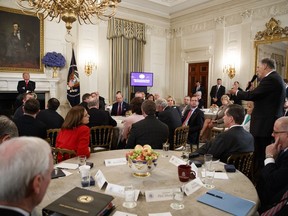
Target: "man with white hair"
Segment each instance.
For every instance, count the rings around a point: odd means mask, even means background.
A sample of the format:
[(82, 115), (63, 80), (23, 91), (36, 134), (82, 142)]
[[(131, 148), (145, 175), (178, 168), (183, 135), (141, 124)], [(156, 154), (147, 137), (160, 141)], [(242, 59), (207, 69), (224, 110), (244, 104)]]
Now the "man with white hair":
[(32, 211), (42, 200), (45, 194), (51, 179), (51, 173), (53, 169), (53, 162), (50, 145), (46, 141), (35, 137), (17, 137), (4, 142), (0, 146), (0, 171), (1, 175), (0, 188), (0, 216), (26, 216), (30, 215)]
[(14, 137), (18, 137), (18, 131), (17, 127), (14, 122), (7, 117), (2, 115), (0, 117), (0, 144), (6, 140), (7, 140)]

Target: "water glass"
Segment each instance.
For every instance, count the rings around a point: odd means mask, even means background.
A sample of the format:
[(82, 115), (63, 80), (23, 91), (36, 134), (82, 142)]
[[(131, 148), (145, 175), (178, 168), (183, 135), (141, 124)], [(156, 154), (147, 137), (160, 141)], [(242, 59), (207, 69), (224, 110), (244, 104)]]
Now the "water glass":
[(205, 186), (207, 189), (211, 189), (215, 187), (213, 184), (214, 177), (215, 173), (215, 169), (213, 167), (209, 167), (211, 168), (205, 170)]
[(206, 169), (210, 169), (212, 167), (212, 163), (213, 155), (211, 154), (205, 154), (204, 157), (204, 166), (205, 164), (204, 168)]
[(182, 191), (174, 191), (173, 194), (173, 200), (176, 202), (171, 203), (170, 206), (172, 209), (179, 210), (184, 208), (184, 204), (182, 203), (183, 201), (184, 196), (184, 192)]
[(168, 153), (166, 153), (170, 150), (169, 149), (170, 144), (166, 142), (167, 143), (163, 143), (163, 152), (162, 157), (168, 157)]
[(124, 189), (125, 196), (125, 200), (123, 204), (124, 207), (129, 208), (133, 208), (137, 206), (137, 203), (135, 201), (136, 192), (134, 188), (132, 187), (134, 186), (126, 186)]
[(85, 155), (82, 155), (78, 156), (78, 161), (79, 167), (85, 165), (86, 165), (86, 156)]
[(190, 144), (186, 144), (184, 148), (183, 146), (182, 158), (188, 160), (189, 160), (189, 155), (192, 151), (191, 152), (191, 148)]
[(84, 166), (80, 166), (79, 168), (81, 179), (81, 183), (82, 187), (89, 187), (90, 185), (90, 166), (86, 165), (82, 165)]

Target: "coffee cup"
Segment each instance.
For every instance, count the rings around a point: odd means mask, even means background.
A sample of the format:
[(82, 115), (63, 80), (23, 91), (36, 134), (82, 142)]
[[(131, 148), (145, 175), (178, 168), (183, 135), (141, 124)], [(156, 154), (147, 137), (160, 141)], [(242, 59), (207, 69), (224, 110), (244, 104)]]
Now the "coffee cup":
[(196, 178), (196, 174), (195, 171), (191, 170), (191, 166), (189, 165), (179, 165), (178, 168), (178, 176), (180, 181), (182, 182), (186, 182), (190, 180), (190, 179), (194, 179)]

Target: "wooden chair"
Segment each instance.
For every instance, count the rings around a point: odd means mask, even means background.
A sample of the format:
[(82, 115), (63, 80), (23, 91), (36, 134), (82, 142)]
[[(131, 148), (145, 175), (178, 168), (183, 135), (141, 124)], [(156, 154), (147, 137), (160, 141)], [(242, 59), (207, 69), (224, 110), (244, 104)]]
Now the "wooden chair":
[(90, 146), (92, 154), (94, 152), (109, 150), (111, 149), (111, 147), (113, 139), (113, 126), (95, 126), (90, 128)]
[(55, 147), (56, 141), (57, 136), (60, 130), (60, 128), (56, 128), (52, 129), (48, 129), (47, 132), (47, 136), (46, 140), (50, 145), (51, 147)]
[(189, 130), (189, 126), (179, 126), (181, 127), (177, 127), (174, 131), (174, 137), (172, 147), (173, 145), (172, 149), (175, 150), (178, 148), (182, 147), (183, 145), (183, 148), (186, 147), (188, 136)]
[(211, 139), (209, 140), (213, 139), (219, 134), (225, 131), (225, 127), (221, 128), (222, 127), (213, 127), (211, 130)]
[(226, 163), (229, 164), (233, 164), (235, 167), (237, 169), (245, 175), (252, 181), (252, 172), (253, 154), (255, 153), (251, 152), (246, 152), (248, 153), (234, 153), (229, 156)]
[(73, 150), (64, 149), (60, 148), (51, 147), (53, 159), (54, 164), (57, 164), (59, 162), (59, 158), (63, 158), (63, 160), (65, 160), (76, 156), (76, 152)]

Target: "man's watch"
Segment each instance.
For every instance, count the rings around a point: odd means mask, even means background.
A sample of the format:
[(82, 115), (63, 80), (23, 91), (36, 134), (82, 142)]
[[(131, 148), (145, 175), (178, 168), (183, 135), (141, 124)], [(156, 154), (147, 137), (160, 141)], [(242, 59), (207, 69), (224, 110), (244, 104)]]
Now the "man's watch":
[(268, 158), (274, 158), (272, 154), (266, 154), (265, 158), (266, 156), (266, 160)]

